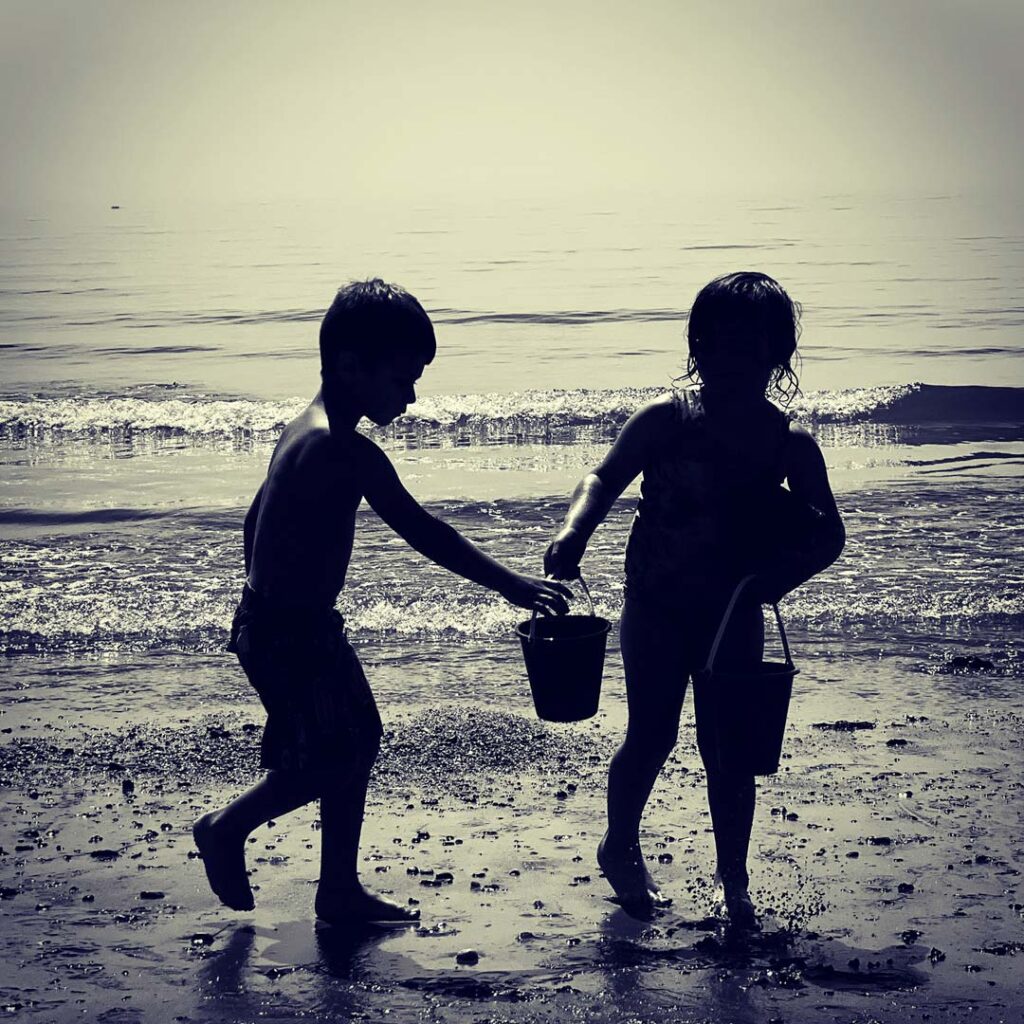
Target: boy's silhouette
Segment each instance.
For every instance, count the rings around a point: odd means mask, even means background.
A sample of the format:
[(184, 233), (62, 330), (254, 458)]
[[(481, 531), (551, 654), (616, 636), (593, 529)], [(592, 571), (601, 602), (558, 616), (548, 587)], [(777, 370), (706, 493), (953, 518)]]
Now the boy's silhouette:
[(567, 592), (561, 584), (520, 575), (490, 558), (448, 525), (428, 513), (406, 492), (385, 452), (355, 429), (363, 416), (382, 426), (400, 416), (415, 399), (414, 385), (436, 352), (431, 320), (414, 297), (397, 286), (371, 279), (341, 288), (320, 327), (321, 389), (303, 412), (285, 427), (244, 523), (245, 588), (232, 625), (231, 645), (268, 712), (260, 756), (265, 778), (220, 810), (203, 815), (192, 830), (213, 892), (228, 906), (243, 911), (254, 906), (244, 862), (244, 841), (257, 826), (319, 798), (322, 824), (321, 874), (315, 902), (316, 916), (329, 924), (404, 923), (417, 919), (418, 913), (364, 890), (358, 877), (357, 858), (368, 776), (378, 751), (382, 730), (374, 699), (334, 604), (343, 586), (352, 548), (357, 507), (362, 499), (417, 550), (440, 565), (499, 593), (514, 604), (548, 613), (565, 613)]

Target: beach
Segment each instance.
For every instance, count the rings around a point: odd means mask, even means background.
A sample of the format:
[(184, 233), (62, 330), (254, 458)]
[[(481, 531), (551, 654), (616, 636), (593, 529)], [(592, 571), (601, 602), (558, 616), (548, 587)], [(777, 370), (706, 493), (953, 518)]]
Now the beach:
[[(1024, 926), (1021, 767), (1022, 715), (1024, 379), (1019, 358), (1021, 245), (1014, 227), (958, 197), (832, 198), (678, 210), (670, 218), (639, 208), (389, 211), (369, 219), (348, 209), (239, 207), (187, 216), (171, 209), (4, 215), (5, 379), (0, 396), (0, 935), (0, 1013), (24, 1021), (581, 1021), (746, 1024), (1020, 1020)], [(380, 704), (386, 735), (371, 787), (362, 851), (363, 882), (421, 908), (418, 928), (356, 935), (313, 927), (319, 844), (315, 805), (257, 831), (247, 849), (258, 909), (237, 915), (214, 902), (190, 837), (191, 822), (256, 779), (262, 711), (225, 643), (242, 578), (241, 522), (281, 429), (316, 389), (316, 324), (337, 283), (373, 272), (401, 281), (422, 298), (437, 327), (439, 348), (415, 406), (389, 429), (368, 429), (423, 505), (513, 568), (535, 574), (576, 481), (599, 460), (630, 414), (680, 376), (685, 312), (695, 290), (714, 274), (751, 265), (777, 276), (804, 305), (802, 392), (790, 409), (820, 443), (849, 537), (841, 560), (781, 603), (798, 670), (780, 772), (761, 779), (749, 867), (762, 934), (738, 942), (715, 899), (711, 829), (688, 695), (679, 744), (649, 803), (641, 834), (650, 868), (674, 903), (649, 922), (634, 921), (615, 905), (594, 857), (604, 826), (604, 773), (626, 722), (617, 626), (623, 599), (623, 552), (638, 492), (634, 483), (593, 539), (582, 568), (610, 632), (600, 713), (587, 722), (551, 726), (536, 719), (517, 638), (520, 611), (420, 558), (364, 506), (340, 612)]]
[[(1016, 1020), (1021, 998), (1020, 805), (1018, 771), (1022, 739), (1018, 680), (995, 672), (879, 673), (877, 657), (804, 659), (781, 773), (760, 781), (751, 874), (764, 931), (751, 939), (731, 938), (713, 892), (711, 836), (689, 705), (679, 747), (652, 797), (642, 836), (652, 871), (675, 902), (649, 922), (638, 922), (613, 905), (593, 857), (602, 825), (604, 764), (624, 721), (615, 695), (595, 722), (544, 726), (532, 716), (527, 697), (500, 713), (466, 701), (391, 721), (370, 796), (360, 869), (367, 884), (423, 911), (419, 927), (358, 933), (312, 927), (312, 899), (318, 868), (315, 806), (259, 830), (247, 852), (258, 904), (254, 914), (232, 913), (212, 902), (187, 827), (193, 818), (255, 778), (258, 709), (251, 707), (173, 728), (133, 726), (95, 734), (83, 745), (74, 727), (59, 725), (3, 751), (4, 811), (4, 1011), (24, 1019), (149, 1021), (353, 1020), (730, 1022)], [(977, 710), (958, 709), (965, 689), (978, 700)], [(614, 696), (622, 675), (614, 663), (607, 681)], [(849, 686), (874, 694), (852, 698)]]

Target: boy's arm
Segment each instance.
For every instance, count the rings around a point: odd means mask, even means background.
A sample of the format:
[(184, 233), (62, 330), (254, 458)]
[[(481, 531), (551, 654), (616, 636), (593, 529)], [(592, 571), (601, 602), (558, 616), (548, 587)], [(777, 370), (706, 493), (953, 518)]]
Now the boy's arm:
[(360, 482), (364, 496), (375, 512), (416, 550), (439, 565), (468, 579), (498, 592), (511, 603), (563, 615), (568, 609), (566, 598), (571, 596), (564, 586), (557, 583), (527, 577), (512, 571), (483, 552), (451, 526), (427, 512), (403, 486), (392, 464), (383, 451), (371, 441), (361, 437), (359, 462)]
[(579, 576), (579, 565), (590, 537), (603, 520), (616, 500), (642, 470), (654, 438), (665, 426), (664, 420), (672, 414), (671, 406), (662, 398), (639, 409), (626, 423), (603, 461), (580, 481), (573, 492), (564, 524), (545, 554), (545, 571), (556, 578), (570, 579)]
[(260, 486), (246, 514), (243, 525), (244, 562), (246, 574), (248, 576), (251, 566), (256, 527), (265, 487), (266, 480)]
[(787, 483), (793, 495), (816, 512), (814, 525), (809, 531), (806, 542), (796, 549), (789, 549), (774, 562), (759, 572), (756, 586), (761, 600), (775, 602), (829, 566), (838, 558), (845, 544), (845, 529), (829, 483), (825, 461), (813, 436), (803, 427), (791, 425), (787, 456)]

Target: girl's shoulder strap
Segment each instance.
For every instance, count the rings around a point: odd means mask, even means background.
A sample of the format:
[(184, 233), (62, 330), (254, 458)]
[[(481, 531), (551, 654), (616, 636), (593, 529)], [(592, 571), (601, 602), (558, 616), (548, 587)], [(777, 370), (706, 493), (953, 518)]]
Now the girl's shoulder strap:
[(678, 424), (684, 427), (695, 424), (704, 418), (704, 408), (702, 403), (699, 389), (693, 388), (673, 389), (672, 398)]

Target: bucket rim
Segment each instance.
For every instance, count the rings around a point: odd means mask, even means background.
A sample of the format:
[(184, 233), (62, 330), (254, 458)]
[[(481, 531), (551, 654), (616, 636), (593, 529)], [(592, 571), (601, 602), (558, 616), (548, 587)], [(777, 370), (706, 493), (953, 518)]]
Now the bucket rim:
[[(611, 628), (611, 621), (601, 616), (581, 615), (567, 615), (557, 617), (561, 620), (572, 619), (577, 620), (590, 620), (594, 623), (594, 627), (591, 631), (568, 637), (542, 636), (535, 634), (534, 641), (567, 643), (590, 639), (594, 637), (607, 634)], [(530, 629), (532, 620), (527, 619), (516, 626), (516, 633), (523, 641), (530, 642)]]
[(794, 665), (781, 662), (762, 662), (760, 668), (743, 671), (700, 671), (698, 678), (704, 681), (714, 682), (719, 681), (746, 680), (775, 681), (787, 679), (791, 679), (800, 673), (800, 669)]

